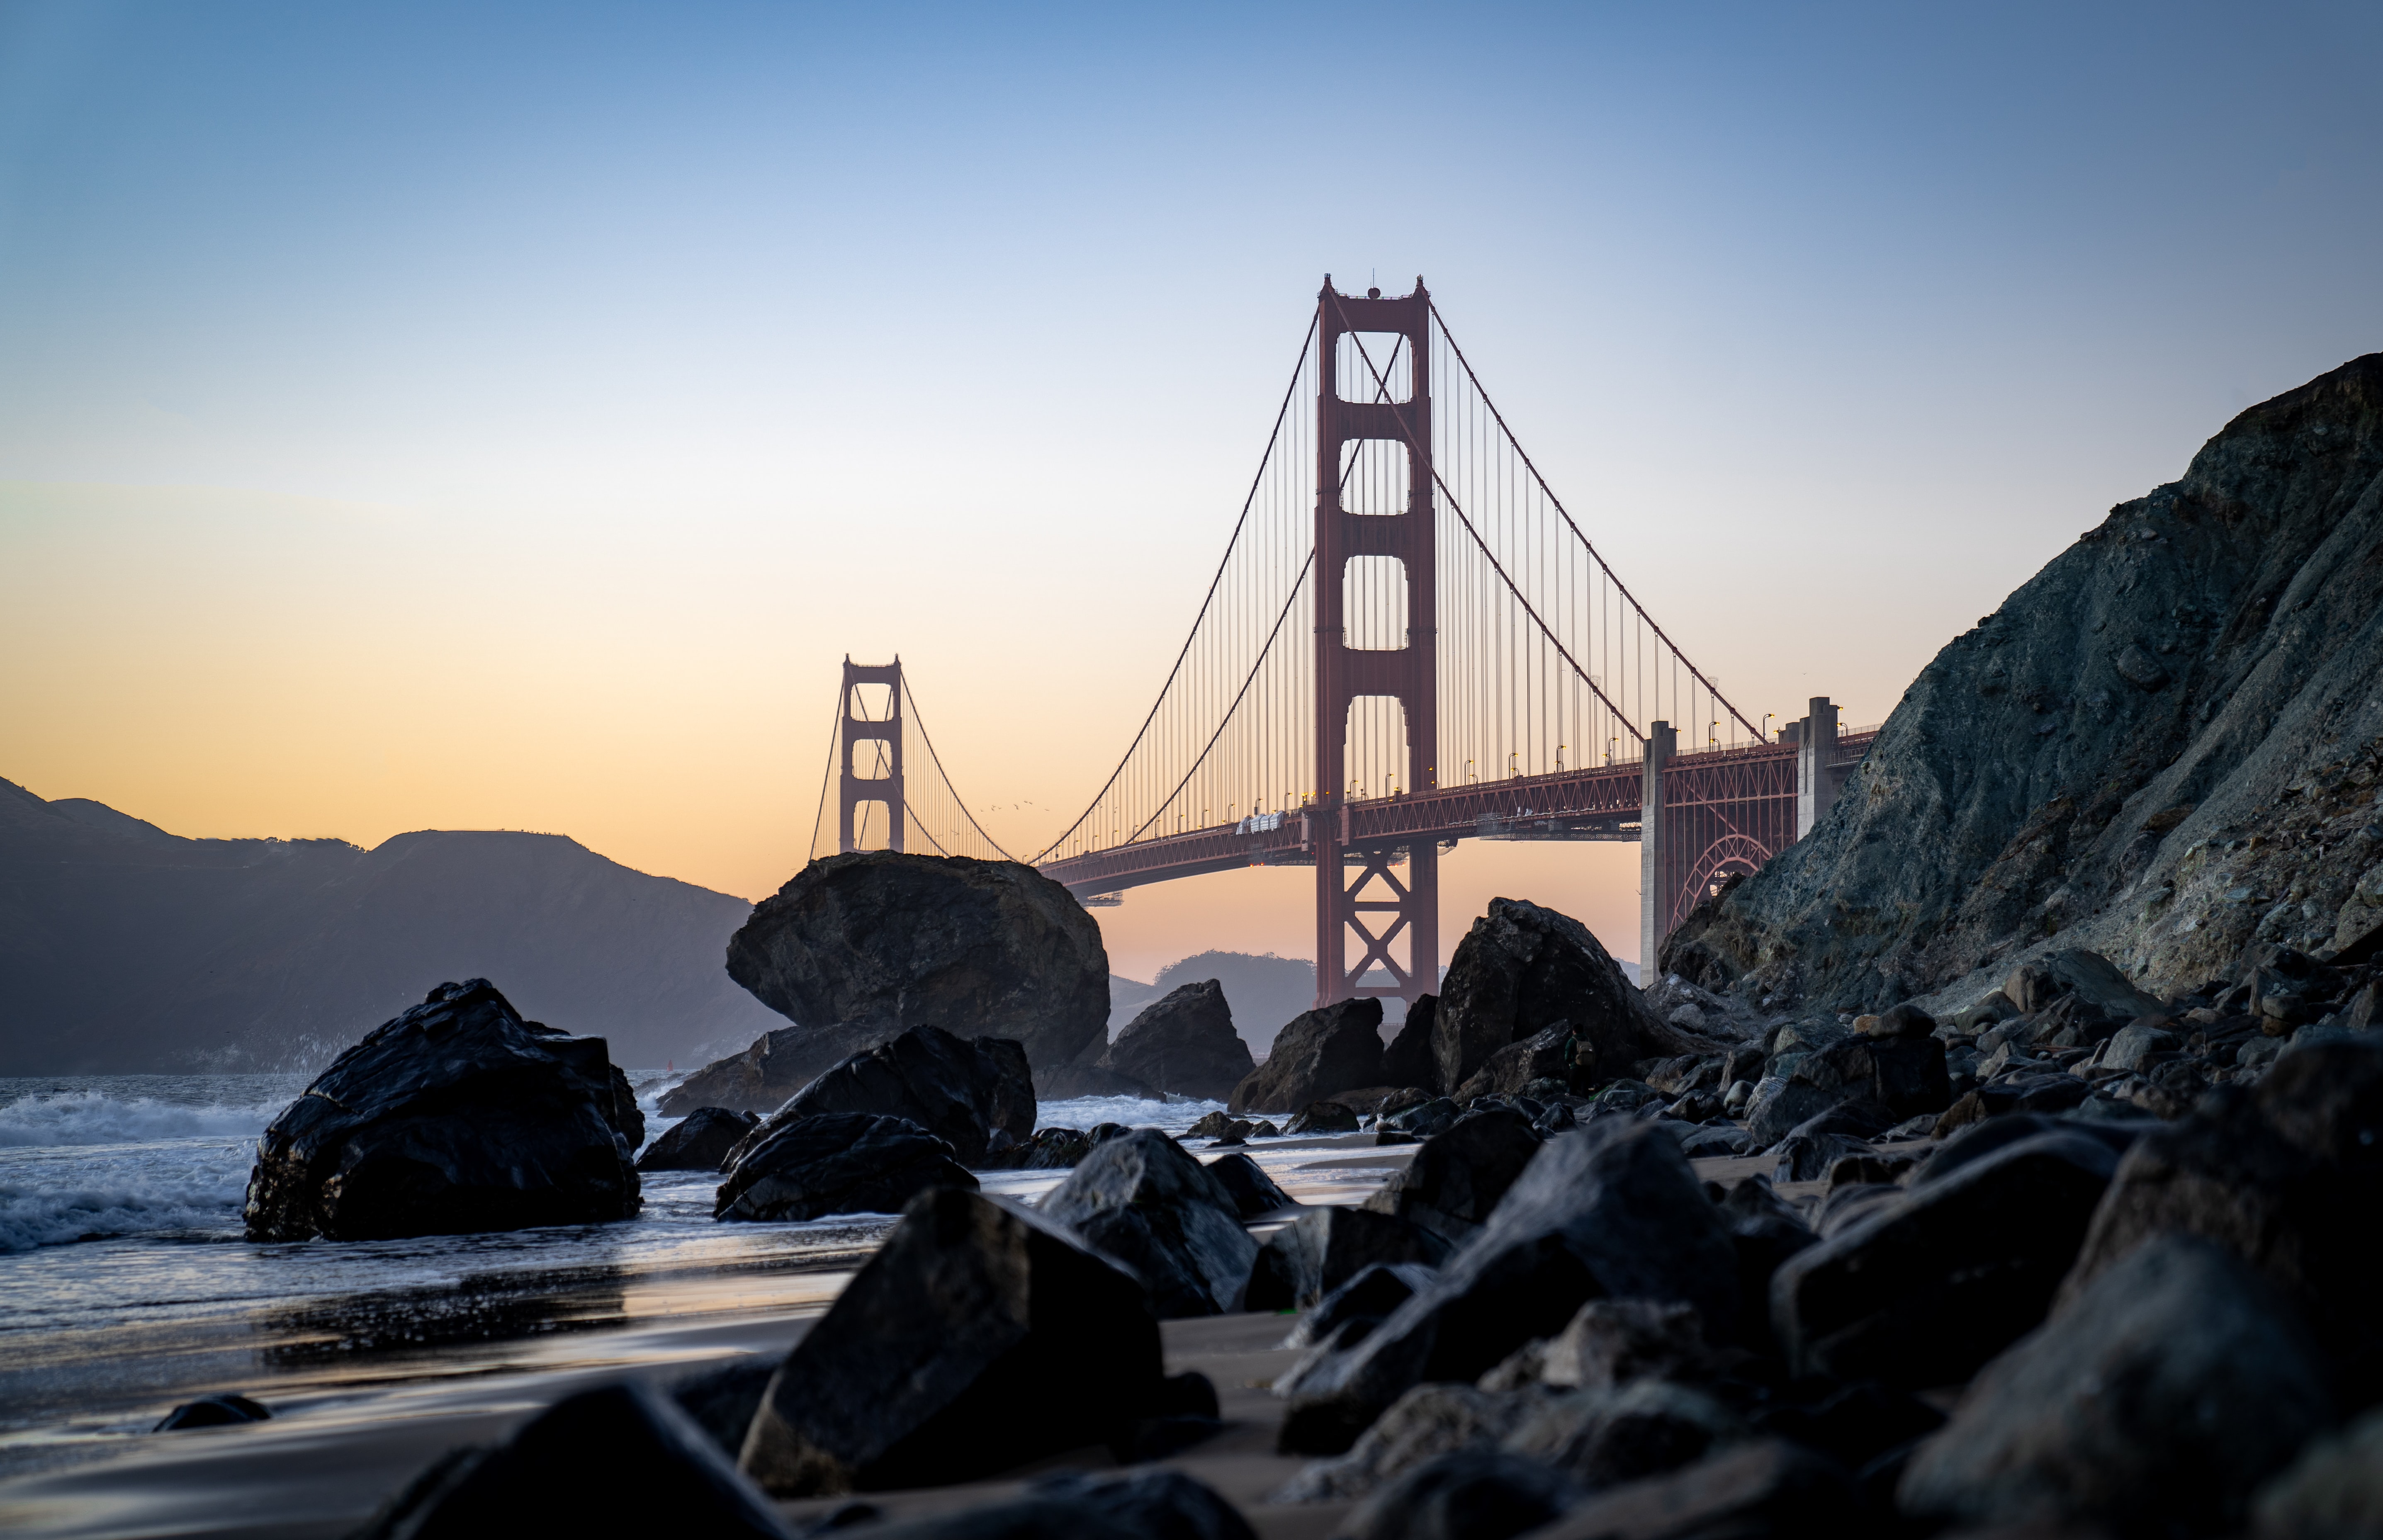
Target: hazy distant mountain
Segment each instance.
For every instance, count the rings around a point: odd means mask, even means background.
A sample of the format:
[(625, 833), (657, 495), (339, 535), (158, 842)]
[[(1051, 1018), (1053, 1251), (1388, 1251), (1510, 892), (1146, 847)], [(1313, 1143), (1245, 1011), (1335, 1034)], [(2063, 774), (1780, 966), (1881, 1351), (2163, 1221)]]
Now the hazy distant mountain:
[(724, 944), (751, 911), (746, 900), (629, 869), (559, 835), (419, 831), (367, 850), (336, 840), (190, 840), (84, 798), (48, 802), (0, 780), (0, 1074), (315, 1066), (444, 980), (489, 977), (526, 1016), (563, 1029), (607, 1037), (616, 1062), (635, 1066), (701, 1061), (785, 1023), (726, 977)]

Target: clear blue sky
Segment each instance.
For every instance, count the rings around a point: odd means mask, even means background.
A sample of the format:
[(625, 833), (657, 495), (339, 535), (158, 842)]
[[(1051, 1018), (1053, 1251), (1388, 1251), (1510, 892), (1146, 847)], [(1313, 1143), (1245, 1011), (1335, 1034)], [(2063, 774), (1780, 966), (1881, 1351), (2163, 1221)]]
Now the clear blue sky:
[[(972, 798), (1028, 804), (1008, 833), (1044, 834), (1097, 785), (1163, 672), (1231, 519), (1322, 273), (1400, 291), (1420, 272), (1537, 457), (1658, 616), (1748, 709), (1784, 712), (1818, 692), (1876, 721), (1925, 659), (2118, 500), (2170, 478), (2232, 412), (2383, 343), (2383, 6), (963, 6), (74, 5), (0, 4), (0, 770), (47, 795), (97, 795), (191, 833), (386, 832), (439, 823), (563, 828), (634, 863), (752, 894), (775, 884), (808, 833), (817, 739), (838, 658), (903, 652)], [(479, 775), (407, 757), (458, 713), (503, 723), (508, 752)]]

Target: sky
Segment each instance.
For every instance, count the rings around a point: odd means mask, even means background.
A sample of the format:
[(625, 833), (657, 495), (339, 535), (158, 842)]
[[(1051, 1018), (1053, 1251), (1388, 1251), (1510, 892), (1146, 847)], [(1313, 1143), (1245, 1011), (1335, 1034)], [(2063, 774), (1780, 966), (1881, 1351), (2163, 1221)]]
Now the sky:
[[(2173, 478), (2233, 413), (2383, 344), (2383, 10), (2370, 5), (1037, 6), (0, 4), (0, 774), (46, 797), (92, 796), (185, 835), (337, 835), (368, 844), (417, 827), (563, 832), (626, 864), (755, 899), (791, 877), (809, 846), (840, 659), (901, 657), (946, 766), (1005, 844), (1037, 847), (1090, 799), (1149, 707), (1230, 529), (1323, 277), (1401, 293), (1419, 273), (1536, 460), (1650, 611), (1750, 714), (1830, 695), (1852, 723), (1881, 721), (1926, 659), (2120, 501)], [(1134, 977), (1205, 947), (1312, 954), (1311, 873), (1283, 869), (1142, 888), (1100, 917), (1116, 967)], [(1541, 899), (1586, 918), (1621, 956), (1637, 953), (1635, 848), (1464, 844), (1443, 864), (1445, 947), (1494, 893)]]

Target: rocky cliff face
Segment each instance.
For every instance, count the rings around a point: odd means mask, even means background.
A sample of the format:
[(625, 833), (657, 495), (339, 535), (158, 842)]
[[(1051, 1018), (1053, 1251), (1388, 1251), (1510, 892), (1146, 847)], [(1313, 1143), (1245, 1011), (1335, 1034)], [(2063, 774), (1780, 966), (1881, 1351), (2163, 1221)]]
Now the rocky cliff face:
[(1989, 991), (2019, 962), (2042, 951), (2083, 946), (2105, 954), (2148, 985), (2194, 983), (2227, 971), (2247, 942), (2275, 940), (2309, 952), (2344, 945), (2383, 918), (2383, 811), (2375, 805), (2383, 748), (2383, 355), (2375, 353), (2243, 413), (2202, 449), (2181, 479), (2122, 505), (1933, 659), (1906, 694), (1828, 819), (1720, 903), (1699, 931), (1667, 942), (1662, 966), (1708, 986), (1839, 1008), (1875, 1008), (1913, 996), (1955, 1007)]

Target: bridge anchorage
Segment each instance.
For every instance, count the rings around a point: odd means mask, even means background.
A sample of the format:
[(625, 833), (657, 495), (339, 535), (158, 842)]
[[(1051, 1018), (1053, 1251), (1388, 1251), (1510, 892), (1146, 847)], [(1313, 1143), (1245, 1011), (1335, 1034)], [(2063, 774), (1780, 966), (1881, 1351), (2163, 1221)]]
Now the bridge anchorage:
[[(1748, 720), (1646, 611), (1545, 482), (1457, 344), (1421, 278), (1407, 296), (1341, 295), (1327, 277), (1227, 548), (1174, 665), (1127, 752), (1081, 815), (1029, 861), (1090, 904), (1113, 903), (1130, 887), (1255, 865), (1315, 868), (1318, 1004), (1371, 994), (1414, 999), (1438, 987), (1438, 857), (1463, 839), (1636, 841), (1641, 850), (1640, 959), (1649, 970), (1661, 939), (1732, 872), (1752, 872), (1822, 819), (1876, 730), (1844, 731), (1825, 696), (1774, 735)], [(838, 849), (867, 841), (868, 819), (854, 826), (855, 782), (888, 807), (888, 844), (915, 832), (939, 853), (1000, 856), (936, 760), (897, 664), (875, 671), (847, 662), (837, 734), (846, 753)], [(853, 718), (856, 683), (891, 684), (892, 706), (883, 717)], [(918, 730), (932, 775), (899, 780), (904, 723)], [(853, 745), (875, 745), (875, 777), (857, 775)]]

